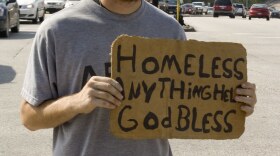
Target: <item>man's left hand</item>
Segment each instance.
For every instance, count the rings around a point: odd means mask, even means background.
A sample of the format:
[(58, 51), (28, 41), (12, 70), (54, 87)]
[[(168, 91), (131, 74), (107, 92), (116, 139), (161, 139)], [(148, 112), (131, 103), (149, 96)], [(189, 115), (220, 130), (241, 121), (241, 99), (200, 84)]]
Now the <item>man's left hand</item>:
[(241, 88), (237, 88), (236, 90), (236, 94), (235, 101), (239, 102), (244, 103), (241, 107), (241, 110), (245, 112), (247, 117), (248, 116), (251, 115), (254, 111), (255, 104), (257, 103), (256, 90), (256, 85), (252, 83), (248, 82), (246, 82), (241, 84)]

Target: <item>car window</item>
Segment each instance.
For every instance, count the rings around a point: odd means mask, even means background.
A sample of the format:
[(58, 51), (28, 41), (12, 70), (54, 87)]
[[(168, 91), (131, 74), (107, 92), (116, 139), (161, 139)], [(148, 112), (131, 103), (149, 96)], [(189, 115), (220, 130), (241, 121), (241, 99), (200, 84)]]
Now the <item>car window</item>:
[(0, 3), (6, 3), (6, 0), (0, 0)]
[(192, 4), (185, 4), (182, 6), (191, 7), (192, 7)]
[(256, 4), (252, 5), (252, 8), (267, 8), (267, 5), (263, 4)]
[(169, 4), (177, 4), (177, 1), (175, 1), (169, 0), (168, 3)]
[(195, 2), (192, 4), (202, 6), (202, 3), (195, 3)]
[(18, 0), (16, 1), (22, 4), (30, 4), (34, 2), (35, 1), (37, 0)]
[(232, 5), (232, 2), (229, 0), (216, 0), (215, 3), (215, 5)]
[(234, 6), (237, 8), (242, 8), (244, 7), (240, 4), (235, 4)]

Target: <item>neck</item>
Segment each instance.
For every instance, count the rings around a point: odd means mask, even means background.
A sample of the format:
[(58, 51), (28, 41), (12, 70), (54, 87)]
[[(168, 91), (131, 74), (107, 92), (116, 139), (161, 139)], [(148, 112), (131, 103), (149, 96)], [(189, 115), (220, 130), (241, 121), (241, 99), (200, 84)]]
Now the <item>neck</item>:
[(112, 12), (120, 14), (130, 14), (134, 12), (141, 6), (141, 1), (143, 0), (100, 0), (100, 3), (107, 9)]

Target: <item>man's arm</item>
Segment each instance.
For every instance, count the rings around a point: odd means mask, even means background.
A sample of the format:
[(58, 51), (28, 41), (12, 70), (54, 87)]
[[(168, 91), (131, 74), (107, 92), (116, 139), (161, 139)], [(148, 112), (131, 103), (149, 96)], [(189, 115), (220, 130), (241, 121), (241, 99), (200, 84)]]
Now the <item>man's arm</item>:
[(75, 105), (73, 101), (70, 99), (73, 99), (73, 96), (69, 96), (56, 100), (52, 100), (46, 101), (43, 103), (38, 107), (33, 106), (26, 101), (24, 99), (21, 105), (21, 118), (22, 122), (26, 128), (33, 131), (35, 130), (47, 128), (52, 128), (64, 123), (64, 122), (68, 121), (74, 117), (79, 114), (77, 110), (74, 106)]
[(37, 107), (33, 106), (24, 100), (21, 104), (21, 116), (22, 122), (25, 126), (27, 128), (32, 131), (40, 129), (49, 128), (53, 128), (58, 126), (68, 121), (74, 117), (79, 114), (86, 114), (91, 112), (97, 107), (101, 107), (111, 109), (113, 109), (120, 105), (123, 97), (121, 94), (122, 88), (118, 82), (110, 78), (94, 76), (87, 83), (80, 92), (69, 96), (67, 96), (54, 100), (45, 101)]

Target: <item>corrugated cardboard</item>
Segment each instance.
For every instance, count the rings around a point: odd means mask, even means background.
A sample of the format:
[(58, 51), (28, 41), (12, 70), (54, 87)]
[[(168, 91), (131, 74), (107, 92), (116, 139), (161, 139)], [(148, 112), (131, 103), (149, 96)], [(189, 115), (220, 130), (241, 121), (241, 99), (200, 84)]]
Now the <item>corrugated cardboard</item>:
[(240, 44), (234, 43), (212, 42), (203, 42), (192, 40), (184, 41), (161, 39), (152, 39), (128, 36), (123, 35), (117, 38), (112, 45), (112, 77), (121, 83), (124, 89), (123, 95), (125, 96), (121, 106), (111, 112), (110, 119), (110, 124), (111, 132), (116, 136), (121, 138), (134, 139), (171, 138), (194, 139), (228, 139), (239, 138), (244, 131), (245, 117), (245, 113), (240, 110), (241, 104), (234, 101), (235, 89), (243, 82), (247, 82), (247, 72), (246, 49)]

